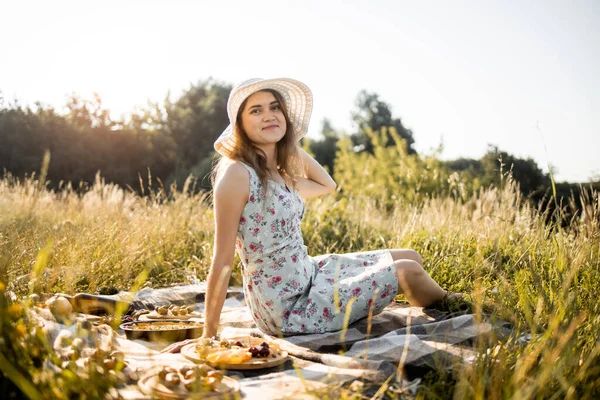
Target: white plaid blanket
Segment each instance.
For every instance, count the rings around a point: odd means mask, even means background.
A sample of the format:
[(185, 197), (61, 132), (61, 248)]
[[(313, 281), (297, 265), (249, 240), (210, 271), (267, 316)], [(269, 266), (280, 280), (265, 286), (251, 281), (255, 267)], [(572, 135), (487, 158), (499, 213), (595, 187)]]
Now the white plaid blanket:
[[(290, 396), (294, 393), (318, 388), (328, 384), (354, 381), (380, 383), (392, 376), (392, 384), (406, 393), (416, 391), (422, 375), (433, 367), (450, 366), (456, 361), (469, 362), (476, 356), (472, 348), (473, 339), (492, 330), (494, 325), (485, 321), (478, 321), (473, 314), (454, 315), (436, 310), (428, 310), (403, 304), (394, 303), (370, 320), (364, 319), (351, 324), (346, 331), (320, 334), (309, 334), (270, 339), (278, 342), (292, 357), (286, 364), (267, 370), (226, 373), (239, 378), (242, 394), (247, 398), (273, 399)], [(164, 304), (193, 304), (200, 313), (204, 308), (205, 283), (201, 282), (196, 284), (159, 289), (144, 289), (134, 294), (128, 293), (117, 294), (114, 298), (130, 301), (138, 308), (151, 308)], [(221, 338), (244, 335), (265, 336), (255, 325), (249, 311), (243, 300), (243, 294), (240, 288), (230, 288), (221, 317)], [(118, 346), (126, 353), (126, 359), (132, 366), (147, 369), (157, 365), (181, 365), (190, 362), (180, 354), (163, 353), (150, 342), (127, 340), (123, 334), (114, 336)], [(127, 399), (148, 398), (134, 384), (119, 391)]]

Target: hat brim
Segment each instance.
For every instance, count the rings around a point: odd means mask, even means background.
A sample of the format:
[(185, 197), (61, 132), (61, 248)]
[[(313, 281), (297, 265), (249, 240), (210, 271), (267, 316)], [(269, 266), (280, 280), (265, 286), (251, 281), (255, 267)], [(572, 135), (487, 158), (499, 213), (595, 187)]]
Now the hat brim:
[(229, 97), (227, 108), (230, 123), (228, 126), (214, 143), (214, 147), (216, 151), (223, 155), (227, 155), (234, 147), (234, 126), (240, 106), (249, 96), (261, 90), (270, 89), (277, 91), (282, 97), (285, 103), (288, 115), (294, 129), (294, 134), (297, 140), (299, 140), (306, 135), (312, 111), (313, 99), (311, 91), (304, 83), (288, 78), (278, 78), (276, 79), (254, 79), (244, 82), (233, 89)]

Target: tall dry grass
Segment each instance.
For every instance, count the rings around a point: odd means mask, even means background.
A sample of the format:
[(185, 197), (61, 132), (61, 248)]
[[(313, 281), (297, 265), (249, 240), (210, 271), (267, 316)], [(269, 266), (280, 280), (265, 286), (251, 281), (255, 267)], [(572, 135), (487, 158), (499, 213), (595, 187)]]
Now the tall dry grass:
[[(441, 369), (427, 378), (418, 395), (423, 398), (593, 398), (600, 395), (600, 308), (597, 295), (600, 278), (600, 199), (597, 193), (585, 192), (579, 202), (583, 211), (577, 219), (562, 221), (559, 209), (548, 215), (522, 199), (515, 183), (507, 178), (502, 188), (491, 188), (468, 195), (439, 194), (381, 199), (350, 189), (347, 178), (342, 188), (344, 195), (333, 195), (308, 202), (303, 227), (306, 244), (313, 255), (332, 252), (348, 252), (382, 248), (411, 247), (421, 252), (429, 272), (443, 287), (471, 295), (478, 317), (507, 322), (512, 329), (510, 334), (502, 336), (491, 334), (481, 338), (475, 345), (478, 357), (472, 364), (456, 365), (451, 372)], [(213, 221), (207, 196), (195, 193), (189, 181), (183, 191), (152, 190), (143, 197), (105, 182), (99, 177), (86, 193), (77, 193), (68, 184), (55, 191), (47, 190), (43, 180), (34, 177), (20, 181), (8, 176), (0, 181), (0, 266), (6, 275), (1, 279), (6, 288), (22, 296), (34, 291), (73, 293), (130, 289), (138, 276), (144, 272), (155, 287), (205, 278), (212, 251)]]
[[(169, 194), (160, 189), (147, 197), (141, 197), (134, 193), (104, 182), (99, 176), (89, 191), (81, 195), (67, 186), (58, 191), (39, 190), (39, 182), (32, 178), (21, 182), (9, 177), (0, 182), (0, 250), (9, 257), (9, 278), (17, 292), (22, 293), (34, 287), (36, 291), (54, 292), (101, 291), (112, 288), (126, 290), (143, 270), (147, 270), (151, 282), (160, 285), (172, 282), (186, 282), (193, 277), (204, 278), (212, 251), (212, 210), (207, 206), (205, 195), (194, 194), (188, 182), (183, 191)], [(32, 267), (38, 257), (44, 257), (44, 267), (40, 276), (35, 276)]]

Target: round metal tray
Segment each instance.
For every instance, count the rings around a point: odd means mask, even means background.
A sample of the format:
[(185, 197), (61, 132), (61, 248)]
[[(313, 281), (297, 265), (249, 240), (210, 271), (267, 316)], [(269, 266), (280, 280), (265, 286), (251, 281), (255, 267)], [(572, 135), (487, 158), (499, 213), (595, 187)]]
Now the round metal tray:
[[(204, 324), (194, 321), (168, 320), (154, 320), (152, 321), (137, 321), (121, 324), (120, 327), (125, 333), (128, 339), (140, 339), (155, 342), (174, 342), (201, 337), (203, 332)], [(149, 326), (162, 326), (172, 324), (178, 324), (181, 328), (164, 330), (152, 329), (135, 329), (132, 327), (142, 324)]]

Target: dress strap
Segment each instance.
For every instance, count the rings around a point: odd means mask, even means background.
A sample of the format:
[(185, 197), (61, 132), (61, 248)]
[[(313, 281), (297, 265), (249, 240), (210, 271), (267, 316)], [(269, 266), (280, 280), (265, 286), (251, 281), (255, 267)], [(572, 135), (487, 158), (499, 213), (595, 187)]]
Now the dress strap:
[(244, 163), (245, 162), (237, 161), (239, 162), (249, 171), (252, 176), (257, 176), (257, 174), (255, 170), (250, 166)]
[(260, 180), (256, 171), (250, 166), (243, 162), (239, 161), (248, 171), (250, 176), (250, 186), (252, 187), (254, 182), (254, 185), (259, 184), (260, 184)]

